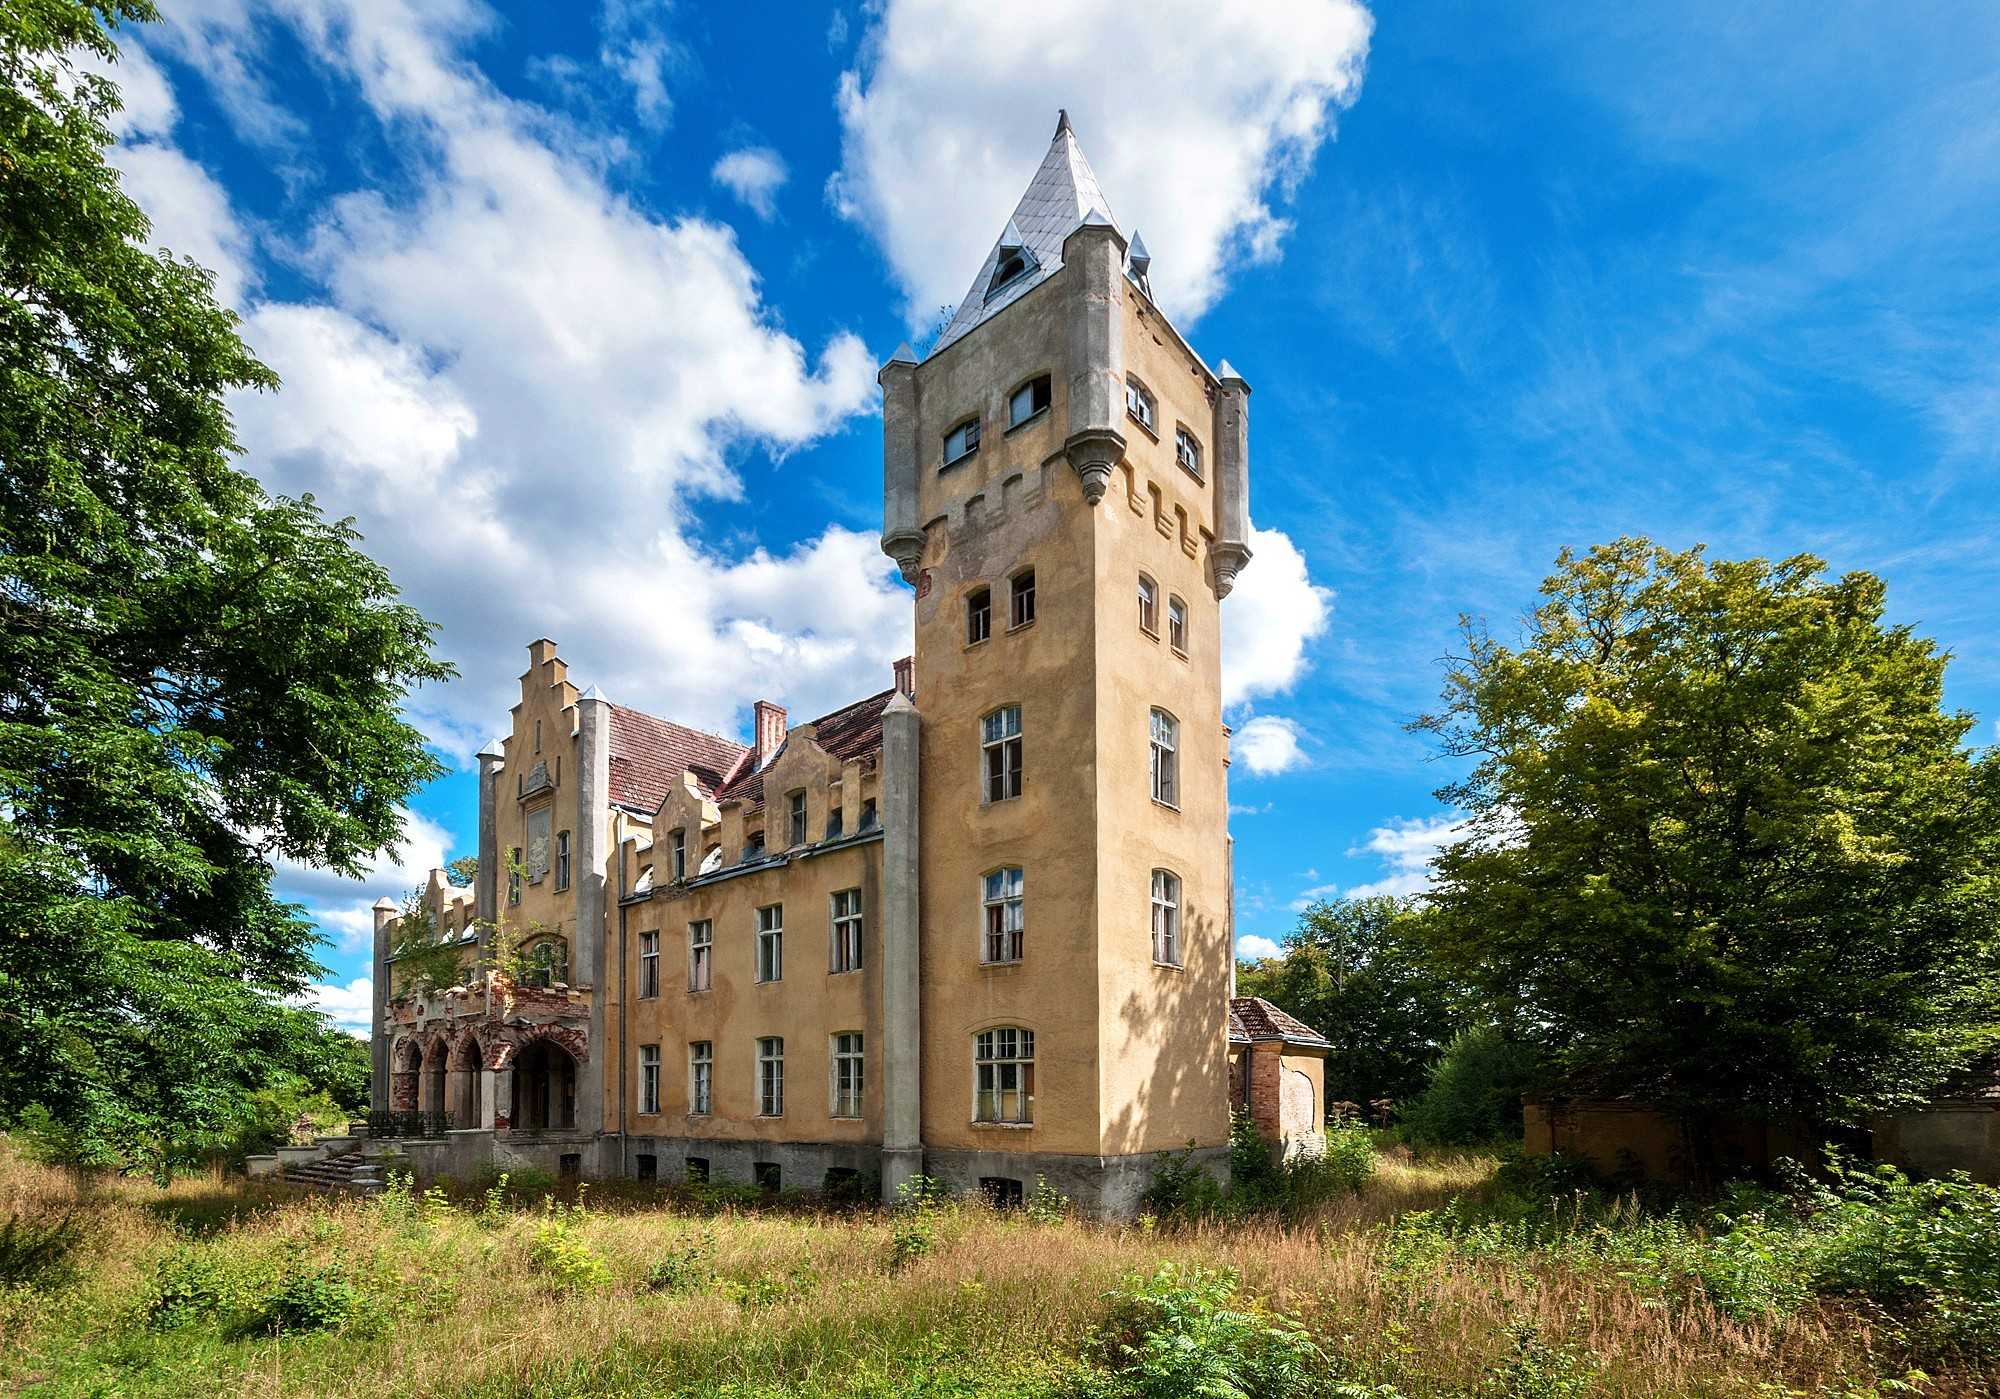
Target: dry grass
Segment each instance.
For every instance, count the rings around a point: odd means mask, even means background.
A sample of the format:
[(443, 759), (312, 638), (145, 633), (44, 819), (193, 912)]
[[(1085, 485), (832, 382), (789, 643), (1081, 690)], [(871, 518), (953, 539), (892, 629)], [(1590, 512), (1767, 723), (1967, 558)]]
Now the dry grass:
[[(1476, 1155), (1428, 1162), (1389, 1158), (1369, 1191), (1302, 1227), (1206, 1225), (1176, 1232), (1031, 1221), (970, 1206), (939, 1213), (933, 1250), (896, 1267), (896, 1218), (887, 1214), (703, 1213), (625, 1192), (574, 1218), (573, 1232), (610, 1264), (609, 1285), (565, 1293), (531, 1265), (534, 1233), (549, 1217), (534, 1210), (483, 1220), (469, 1209), (403, 1224), (375, 1204), (299, 1195), (279, 1186), (211, 1178), (180, 1181), (164, 1192), (142, 1183), (86, 1179), (0, 1154), (0, 1217), (46, 1218), (72, 1211), (88, 1224), (78, 1279), (63, 1288), (0, 1292), (0, 1375), (33, 1395), (447, 1396), (1056, 1394), (1089, 1378), (1080, 1361), (1120, 1279), (1167, 1261), (1238, 1270), (1247, 1290), (1302, 1318), (1355, 1379), (1396, 1385), (1405, 1395), (1863, 1395), (1908, 1369), (1889, 1330), (1837, 1308), (1759, 1324), (1731, 1321), (1699, 1298), (1648, 1298), (1618, 1279), (1517, 1260), (1428, 1259), (1414, 1267), (1386, 1250), (1387, 1220), (1485, 1187), (1494, 1163)], [(206, 1323), (161, 1333), (145, 1323), (161, 1261), (177, 1250), (213, 1260), (251, 1294), (289, 1273), (335, 1265), (358, 1279), (374, 1311), (344, 1332), (276, 1337)], [(691, 1249), (724, 1283), (675, 1292), (647, 1286), (659, 1260)], [(1516, 1353), (1525, 1344), (1564, 1354), (1575, 1389), (1538, 1388)], [(1920, 1391), (1938, 1397), (1994, 1393), (2000, 1373), (1932, 1377)]]

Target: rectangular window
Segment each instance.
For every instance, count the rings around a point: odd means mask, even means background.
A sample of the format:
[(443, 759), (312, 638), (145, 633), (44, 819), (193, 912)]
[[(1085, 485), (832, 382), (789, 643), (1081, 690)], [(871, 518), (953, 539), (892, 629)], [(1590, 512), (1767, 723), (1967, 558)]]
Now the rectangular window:
[(863, 916), (860, 889), (851, 889), (834, 893), (831, 897), (831, 973), (843, 973), (858, 970), (862, 967)]
[(982, 944), (982, 960), (989, 964), (1021, 961), (1024, 948), (1024, 923), (1023, 912), (1024, 874), (1020, 868), (1004, 868), (985, 875), (983, 888), (984, 934)]
[(1170, 806), (1177, 805), (1177, 722), (1162, 710), (1154, 709), (1150, 715), (1151, 737), (1151, 793), (1154, 800)]
[(685, 1158), (687, 1182), (691, 1184), (707, 1184), (710, 1179), (710, 1165), (707, 1157), (689, 1156)]
[(1185, 426), (1178, 426), (1176, 436), (1176, 458), (1180, 466), (1198, 480), (1202, 479), (1202, 451), (1200, 443)]
[(946, 435), (944, 440), (942, 466), (948, 466), (970, 455), (978, 449), (980, 438), (980, 419), (974, 418), (961, 424)]
[(769, 1117), (783, 1116), (784, 1110), (784, 1041), (778, 1037), (766, 1037), (757, 1040), (757, 1054), (759, 1097), (759, 1115)]
[(788, 846), (795, 847), (805, 845), (807, 838), (807, 794), (802, 790), (788, 794)]
[(1051, 377), (1044, 375), (1024, 384), (1011, 395), (1009, 401), (1009, 428), (1015, 427), (1048, 409), (1051, 397)]
[(692, 1042), (689, 1047), (690, 1111), (691, 1115), (707, 1115), (711, 1113), (712, 1097), (713, 1055), (712, 1041)]
[(568, 890), (571, 882), (571, 834), (567, 831), (559, 832), (556, 839), (555, 878), (555, 889), (559, 891)]
[(1174, 651), (1183, 655), (1187, 654), (1188, 644), (1188, 617), (1186, 604), (1180, 597), (1170, 597), (1168, 607), (1169, 631), (1169, 642)]
[(756, 953), (756, 981), (762, 983), (775, 982), (782, 979), (782, 905), (772, 905), (757, 910)]
[(979, 1188), (993, 1209), (1017, 1209), (1022, 1207), (1024, 1200), (1023, 1182), (1018, 1178), (983, 1176), (979, 1178)]
[(782, 1190), (782, 1163), (766, 1161), (753, 1162), (753, 1181), (758, 1188), (766, 1193), (775, 1195)]
[(642, 1182), (656, 1182), (658, 1173), (658, 1158), (656, 1154), (646, 1153), (637, 1153), (634, 1158), (635, 1179)]
[(990, 635), (991, 619), (991, 593), (989, 588), (979, 588), (967, 597), (967, 644), (975, 644), (986, 641)]
[(1182, 964), (1180, 933), (1181, 922), (1180, 897), (1181, 883), (1178, 877), (1166, 870), (1157, 869), (1152, 872), (1151, 893), (1151, 927), (1154, 962), (1176, 967)]
[(825, 839), (829, 841), (839, 838), (844, 834), (844, 783), (836, 781), (828, 785), (828, 809), (825, 830)]
[(1138, 422), (1150, 433), (1155, 432), (1155, 409), (1153, 396), (1136, 380), (1128, 378), (1127, 387), (1127, 403), (1128, 415)]
[(1157, 586), (1152, 579), (1142, 574), (1138, 580), (1139, 623), (1143, 631), (1156, 636), (1158, 632), (1158, 609)]
[(857, 1118), (862, 1116), (862, 1101), (864, 1074), (863, 1053), (863, 1036), (858, 1032), (836, 1034), (832, 1037), (831, 1116), (838, 1118)]
[(1011, 579), (1011, 602), (1010, 627), (1017, 628), (1033, 623), (1036, 615), (1035, 578), (1033, 570), (1027, 570)]
[(519, 905), (522, 897), (522, 850), (518, 847), (510, 848), (510, 856), (508, 870), (508, 891), (507, 900), (510, 905)]
[(1003, 1027), (980, 1032), (975, 1038), (975, 1122), (1028, 1123), (1033, 1121), (1035, 1037), (1031, 1030)]
[(870, 798), (863, 801), (860, 816), (859, 830), (864, 832), (874, 829), (877, 824), (877, 811), (875, 799)]
[(639, 962), (638, 995), (639, 999), (653, 999), (659, 996), (659, 933), (655, 931), (642, 931), (639, 936)]
[(686, 834), (684, 829), (676, 829), (670, 833), (671, 876), (674, 881), (686, 880), (687, 875), (687, 855)]
[(986, 716), (982, 721), (982, 749), (984, 761), (984, 799), (989, 803), (1021, 796), (1022, 791), (1023, 747), (1021, 713), (1019, 706), (1008, 706)]
[(709, 919), (689, 923), (689, 991), (708, 991), (712, 985), (712, 923)]
[(638, 1112), (642, 1115), (657, 1115), (660, 1110), (660, 1073), (661, 1069), (660, 1048), (656, 1043), (639, 1046), (639, 1101)]

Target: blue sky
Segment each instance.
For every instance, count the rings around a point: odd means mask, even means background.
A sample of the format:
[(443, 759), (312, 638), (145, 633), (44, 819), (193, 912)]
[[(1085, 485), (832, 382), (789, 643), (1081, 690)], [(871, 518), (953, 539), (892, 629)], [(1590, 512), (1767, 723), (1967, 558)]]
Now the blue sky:
[(463, 673), (411, 709), (457, 771), (414, 799), (409, 842), (358, 885), (288, 868), (280, 881), (328, 931), (328, 1008), (365, 1019), (365, 906), (474, 842), (470, 752), (498, 730), (532, 637), (555, 635), (578, 678), (631, 705), (740, 733), (758, 695), (808, 715), (881, 687), (908, 638), (908, 599), (875, 545), (880, 473), (873, 367), (964, 289), (1067, 106), (1119, 220), (1145, 233), (1160, 294), (1211, 363), (1226, 355), (1254, 384), (1252, 502), (1260, 552), (1230, 604), (1224, 668), (1242, 741), (1232, 779), (1242, 935), (1277, 939), (1311, 895), (1415, 886), (1448, 818), (1429, 794), (1447, 776), (1403, 725), (1432, 699), (1461, 612), (1510, 630), (1558, 551), (1636, 532), (1730, 556), (1808, 551), (1888, 578), (1891, 611), (1955, 653), (1948, 693), (1994, 742), (2000, 689), (2000, 9), (1959, 4), (1519, 6), (1284, 0), (1231, 10), (1204, 3), (703, 7), (645, 2), (485, 9), (467, 0), (165, 0), (166, 23), (124, 37), (129, 110), (116, 157), (166, 245), (204, 260), (286, 388), (236, 405), (248, 470), (356, 520)]

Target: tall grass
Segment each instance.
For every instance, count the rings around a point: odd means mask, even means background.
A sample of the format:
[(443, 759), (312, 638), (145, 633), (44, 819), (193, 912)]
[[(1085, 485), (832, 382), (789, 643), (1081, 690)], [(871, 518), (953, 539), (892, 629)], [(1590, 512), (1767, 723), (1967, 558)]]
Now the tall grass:
[(1698, 1247), (1703, 1228), (1626, 1203), (1550, 1225), (1495, 1185), (1493, 1157), (1385, 1155), (1365, 1189), (1321, 1200), (1307, 1216), (1118, 1227), (957, 1202), (923, 1207), (924, 1248), (899, 1250), (908, 1212), (839, 1213), (793, 1202), (770, 1208), (626, 1186), (559, 1201), (516, 1202), (497, 1190), (458, 1199), (406, 1189), (386, 1203), (305, 1196), (278, 1184), (205, 1177), (157, 1187), (33, 1165), (0, 1148), (0, 1220), (73, 1220), (67, 1265), (0, 1289), (0, 1379), (35, 1395), (450, 1396), (843, 1396), (1097, 1396), (1193, 1394), (1173, 1366), (1184, 1336), (1233, 1338), (1248, 1364), (1273, 1365), (1261, 1327), (1298, 1328), (1303, 1393), (1352, 1395), (1383, 1384), (1406, 1396), (1861, 1396), (1905, 1383), (1938, 1399), (1996, 1393), (2000, 1368), (1936, 1347), (1895, 1308), (1801, 1292), (1775, 1307), (1726, 1307), (1682, 1273), (1665, 1286), (1608, 1244), (1592, 1249), (1560, 1239), (1664, 1230)]

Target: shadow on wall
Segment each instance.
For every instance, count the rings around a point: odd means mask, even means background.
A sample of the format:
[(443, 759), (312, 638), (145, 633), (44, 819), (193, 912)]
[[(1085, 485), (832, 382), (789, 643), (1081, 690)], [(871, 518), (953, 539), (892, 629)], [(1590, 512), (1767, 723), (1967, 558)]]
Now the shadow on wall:
[[(1129, 993), (1118, 1010), (1130, 1044), (1146, 1046), (1156, 1070), (1139, 1081), (1106, 1118), (1105, 1149), (1108, 1155), (1182, 1149), (1193, 1139), (1200, 1146), (1219, 1146), (1228, 1140), (1227, 966), (1218, 957), (1224, 933), (1216, 916), (1190, 909), (1181, 932), (1186, 963), (1179, 971), (1153, 966), (1141, 972), (1151, 981)], [(1135, 929), (1137, 936), (1151, 938), (1143, 924)]]

